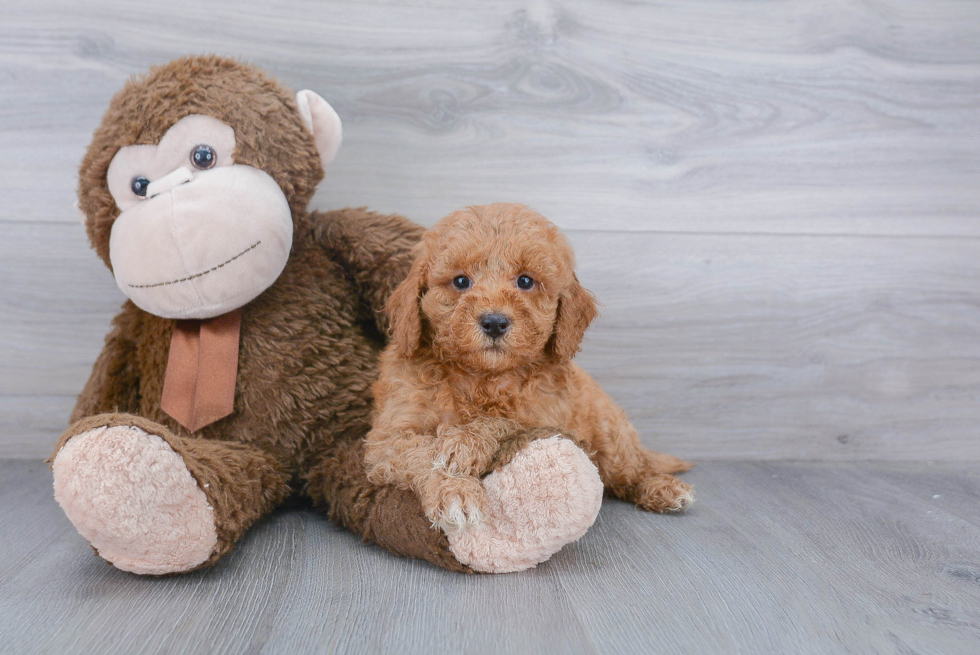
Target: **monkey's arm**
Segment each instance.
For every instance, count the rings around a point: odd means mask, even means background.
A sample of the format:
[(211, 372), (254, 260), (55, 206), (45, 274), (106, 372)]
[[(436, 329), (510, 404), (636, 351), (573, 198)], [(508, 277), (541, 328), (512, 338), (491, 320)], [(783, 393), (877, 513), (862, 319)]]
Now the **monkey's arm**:
[(113, 322), (113, 329), (106, 338), (104, 346), (94, 365), (89, 379), (78, 398), (70, 419), (72, 423), (82, 418), (97, 414), (117, 411), (131, 413), (138, 412), (140, 403), (139, 386), (139, 378), (136, 368), (135, 343), (126, 337), (127, 330), (123, 323), (125, 316), (120, 314)]
[(386, 334), (389, 326), (383, 307), (395, 287), (406, 277), (412, 261), (411, 251), (425, 232), (424, 228), (397, 214), (385, 215), (371, 212), (363, 208), (349, 208), (328, 212), (316, 212), (311, 215), (316, 239), (334, 260), (340, 262), (357, 285), (367, 308), (382, 334)]

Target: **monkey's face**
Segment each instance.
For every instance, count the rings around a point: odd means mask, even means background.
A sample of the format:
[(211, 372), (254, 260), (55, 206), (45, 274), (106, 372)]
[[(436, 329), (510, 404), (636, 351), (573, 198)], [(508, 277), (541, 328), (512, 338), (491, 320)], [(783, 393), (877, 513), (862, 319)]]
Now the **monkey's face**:
[(246, 304), (271, 285), (282, 272), (290, 252), (293, 225), (289, 203), (274, 178), (258, 168), (234, 163), (235, 130), (213, 117), (192, 114), (176, 122), (156, 145), (132, 145), (120, 149), (110, 163), (107, 176), (110, 193), (121, 211), (111, 228), (110, 257), (115, 278), (121, 290), (145, 311), (167, 318), (210, 318)]
[(110, 267), (121, 290), (141, 309), (164, 318), (211, 318), (245, 305), (274, 283), (285, 267), (292, 244), (294, 218), (303, 215), (327, 164), (334, 157), (341, 140), (341, 122), (328, 103), (310, 90), (293, 95), (254, 67), (232, 60), (212, 56), (180, 58), (131, 81), (113, 99), (79, 169), (79, 203), (93, 247)]

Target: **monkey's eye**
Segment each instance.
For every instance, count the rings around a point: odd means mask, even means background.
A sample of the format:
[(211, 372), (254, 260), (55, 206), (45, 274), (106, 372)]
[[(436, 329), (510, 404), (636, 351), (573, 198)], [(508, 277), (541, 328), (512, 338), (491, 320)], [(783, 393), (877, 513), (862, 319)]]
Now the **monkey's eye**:
[(211, 146), (204, 144), (199, 144), (191, 151), (191, 162), (197, 169), (206, 170), (214, 166), (216, 162), (216, 154)]
[(146, 198), (147, 190), (150, 182), (145, 176), (136, 176), (131, 183), (131, 188), (134, 194), (142, 198)]
[(522, 275), (517, 278), (516, 284), (519, 288), (523, 290), (528, 290), (534, 287), (535, 282), (530, 276), (526, 275)]
[(460, 290), (464, 290), (470, 287), (471, 283), (470, 279), (467, 276), (461, 275), (453, 278), (453, 284), (456, 289)]

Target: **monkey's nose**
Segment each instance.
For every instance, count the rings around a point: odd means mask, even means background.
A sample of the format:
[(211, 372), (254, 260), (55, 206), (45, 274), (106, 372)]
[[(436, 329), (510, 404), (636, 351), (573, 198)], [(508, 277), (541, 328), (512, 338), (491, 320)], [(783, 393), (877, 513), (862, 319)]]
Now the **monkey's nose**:
[(508, 329), (510, 325), (510, 320), (505, 315), (498, 313), (487, 313), (480, 316), (480, 326), (485, 334), (494, 339), (501, 337)]
[(176, 187), (193, 179), (193, 173), (186, 167), (182, 166), (163, 177), (150, 183), (147, 188), (146, 198), (148, 199), (152, 197), (168, 191)]

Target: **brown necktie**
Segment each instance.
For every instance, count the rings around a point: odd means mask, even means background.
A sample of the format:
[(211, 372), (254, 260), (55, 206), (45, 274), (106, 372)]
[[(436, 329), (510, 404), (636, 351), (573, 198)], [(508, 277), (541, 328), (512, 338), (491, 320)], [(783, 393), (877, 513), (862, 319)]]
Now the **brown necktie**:
[(235, 383), (237, 375), (241, 313), (238, 309), (208, 320), (178, 320), (173, 331), (160, 408), (190, 431), (194, 432), (232, 413), (234, 406)]

